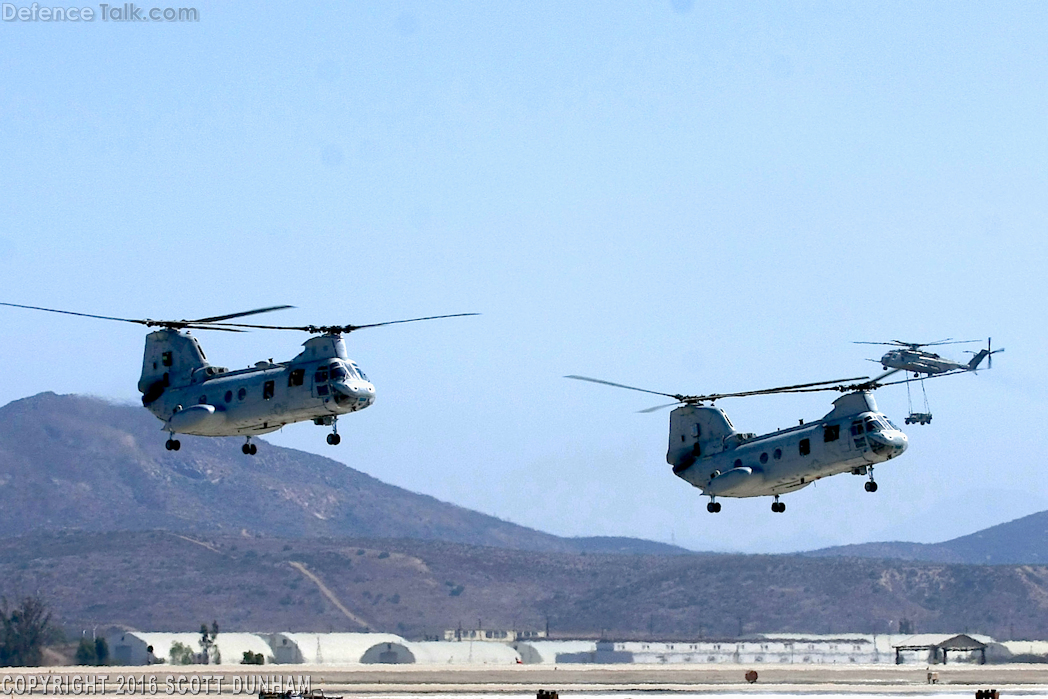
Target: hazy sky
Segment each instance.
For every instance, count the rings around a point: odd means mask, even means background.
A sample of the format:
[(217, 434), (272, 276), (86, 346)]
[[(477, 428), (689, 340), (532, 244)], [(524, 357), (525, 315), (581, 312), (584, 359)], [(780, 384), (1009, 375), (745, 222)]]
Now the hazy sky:
[[(268, 4), (197, 3), (198, 23), (0, 22), (0, 300), (129, 317), (197, 317), (286, 302), (298, 307), (266, 318), (279, 323), (367, 323), (423, 315), (476, 311), (483, 316), (366, 330), (349, 337), (351, 351), (377, 385), (377, 404), (340, 422), (341, 446), (328, 447), (324, 429), (300, 423), (270, 437), (274, 442), (327, 455), (388, 482), (560, 535), (636, 535), (703, 549), (773, 552), (876, 539), (942, 540), (1047, 508), (1044, 352), (1048, 205), (1048, 9), (1045, 3), (719, 3), (668, 1), (477, 3), (407, 2)], [(771, 514), (768, 499), (726, 500), (719, 516), (665, 464), (668, 412), (638, 415), (658, 398), (562, 379), (573, 372), (670, 392), (723, 392), (865, 374), (881, 351), (854, 340), (986, 338), (1007, 349), (989, 372), (928, 382), (934, 425), (910, 427), (910, 451), (877, 471), (880, 491), (866, 494), (861, 477), (842, 475), (786, 497), (787, 513)], [(136, 402), (144, 331), (134, 326), (2, 308), (0, 315), (0, 403), (48, 390)], [(721, 404), (741, 431), (764, 432), (825, 414), (832, 394), (726, 400)], [(304, 335), (258, 332), (247, 335), (201, 334), (211, 361), (231, 368), (296, 355)], [(905, 388), (878, 391), (880, 406), (899, 424), (908, 412)]]

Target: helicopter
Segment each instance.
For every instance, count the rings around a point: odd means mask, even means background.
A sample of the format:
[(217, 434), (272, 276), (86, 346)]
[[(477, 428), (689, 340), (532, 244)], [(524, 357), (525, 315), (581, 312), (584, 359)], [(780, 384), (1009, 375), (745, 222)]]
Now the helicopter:
[[(711, 513), (721, 512), (721, 504), (716, 498), (773, 497), (771, 511), (783, 513), (787, 507), (780, 496), (803, 488), (825, 477), (846, 473), (869, 477), (864, 487), (867, 492), (876, 492), (878, 487), (873, 475), (874, 466), (897, 457), (907, 449), (908, 437), (878, 409), (871, 391), (881, 386), (876, 380), (850, 384), (870, 378), (864, 377), (816, 382), (743, 392), (702, 395), (669, 394), (583, 376), (571, 375), (564, 377), (673, 398), (676, 402), (639, 411), (643, 414), (678, 405), (670, 414), (669, 446), (666, 458), (674, 474), (699, 489), (710, 499), (706, 509)], [(714, 405), (715, 401), (726, 398), (836, 390), (845, 394), (833, 401), (833, 409), (821, 419), (763, 435), (738, 432), (725, 412)]]
[(978, 340), (956, 341), (946, 339), (929, 343), (912, 343), (895, 340), (888, 342), (858, 342), (854, 344), (887, 345), (895, 348), (884, 354), (880, 360), (868, 360), (880, 363), (885, 370), (913, 372), (915, 378), (925, 375), (934, 375), (952, 372), (976, 371), (983, 360), (988, 358), (988, 367), (992, 368), (992, 355), (1004, 351), (1004, 348), (992, 351), (992, 338), (988, 339), (986, 349), (975, 352), (973, 358), (967, 363), (959, 362), (944, 358), (932, 352), (926, 351), (920, 348), (934, 346), (978, 342)]
[(992, 338), (988, 338), (986, 349), (968, 352), (974, 355), (968, 363), (959, 362), (944, 358), (935, 353), (920, 348), (953, 344), (968, 344), (979, 340), (955, 341), (947, 337), (946, 339), (929, 343), (913, 343), (896, 340), (889, 342), (858, 342), (854, 344), (886, 345), (894, 348), (882, 356), (880, 360), (867, 360), (879, 363), (886, 372), (874, 380), (880, 380), (900, 371), (912, 372), (914, 377), (920, 380), (924, 403), (923, 412), (914, 412), (909, 382), (907, 382), (907, 395), (910, 413), (905, 420), (905, 424), (931, 424), (932, 417), (924, 384), (924, 378), (967, 372), (976, 372), (983, 359), (987, 359), (987, 367), (992, 369), (992, 355), (1003, 352), (1004, 348), (992, 350)]
[[(164, 423), (162, 430), (170, 434), (164, 446), (171, 452), (181, 449), (177, 434), (217, 437), (244, 436), (243, 454), (256, 455), (258, 446), (251, 442), (252, 437), (276, 431), (286, 425), (307, 420), (332, 429), (326, 443), (337, 446), (341, 440), (336, 427), (339, 416), (363, 410), (375, 403), (375, 388), (358, 364), (348, 357), (343, 336), (361, 329), (404, 323), (476, 315), (472, 313), (433, 316), (360, 325), (298, 326), (257, 325), (226, 321), (294, 307), (283, 305), (191, 320), (174, 321), (112, 317), (0, 302), (4, 306), (138, 324), (157, 329), (147, 335), (139, 384), (143, 406)], [(231, 370), (210, 364), (192, 330), (245, 332), (250, 329), (293, 330), (314, 334), (304, 344), (304, 350), (288, 362), (260, 361), (245, 369)]]

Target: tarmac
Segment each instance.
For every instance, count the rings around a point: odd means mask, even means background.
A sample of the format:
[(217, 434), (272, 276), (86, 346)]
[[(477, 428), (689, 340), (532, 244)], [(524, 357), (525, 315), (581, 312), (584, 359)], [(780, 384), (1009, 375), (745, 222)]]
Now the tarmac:
[[(260, 690), (277, 691), (322, 690), (325, 695), (382, 698), (485, 696), (535, 697), (539, 689), (557, 691), (561, 697), (626, 697), (634, 694), (684, 697), (765, 695), (877, 697), (922, 695), (973, 697), (978, 689), (997, 689), (1000, 695), (1048, 695), (1048, 665), (1026, 664), (980, 665), (752, 665), (589, 665), (565, 665), (459, 666), (394, 665), (330, 666), (286, 665), (246, 666), (195, 666), (0, 668), (0, 698), (32, 695), (79, 696), (257, 696)], [(749, 683), (744, 677), (749, 669), (758, 672), (757, 682)], [(937, 673), (937, 683), (929, 684), (929, 673)]]

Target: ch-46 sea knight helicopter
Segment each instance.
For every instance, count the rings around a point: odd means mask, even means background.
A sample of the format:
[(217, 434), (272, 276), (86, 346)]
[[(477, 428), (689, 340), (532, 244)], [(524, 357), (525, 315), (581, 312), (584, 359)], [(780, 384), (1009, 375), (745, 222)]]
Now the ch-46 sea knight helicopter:
[[(192, 320), (170, 321), (120, 318), (0, 302), (0, 305), (137, 324), (157, 329), (147, 335), (141, 375), (138, 384), (144, 406), (164, 423), (161, 429), (169, 433), (165, 448), (176, 451), (181, 447), (177, 434), (217, 437), (244, 436), (243, 454), (255, 455), (258, 446), (251, 443), (251, 437), (276, 431), (285, 425), (308, 420), (333, 428), (326, 441), (333, 446), (341, 442), (337, 429), (338, 416), (368, 408), (375, 401), (375, 388), (357, 364), (348, 357), (343, 336), (360, 329), (427, 320), (475, 315), (471, 313), (433, 316), (360, 325), (316, 326), (277, 326), (225, 322), (234, 319), (293, 307), (285, 305)], [(210, 365), (191, 330), (244, 332), (250, 329), (295, 330), (314, 334), (304, 344), (304, 350), (288, 362), (259, 361), (252, 367), (236, 370)]]
[[(779, 496), (801, 489), (822, 478), (842, 473), (869, 476), (864, 489), (874, 493), (878, 487), (873, 477), (873, 466), (899, 456), (907, 449), (907, 436), (878, 410), (872, 391), (882, 385), (874, 382), (857, 383), (869, 377), (842, 379), (743, 392), (705, 395), (669, 394), (572, 374), (568, 378), (674, 398), (675, 402), (640, 411), (644, 413), (679, 405), (670, 415), (669, 446), (666, 458), (674, 474), (698, 488), (711, 499), (706, 509), (713, 514), (721, 511), (720, 497), (773, 497), (772, 512), (782, 513), (786, 507)], [(818, 391), (837, 391), (845, 393), (833, 402), (833, 409), (819, 420), (759, 436), (736, 431), (727, 415), (712, 404), (719, 399), (786, 393), (804, 393)]]
[(992, 355), (1003, 352), (1004, 348), (992, 350), (992, 338), (988, 339), (986, 349), (968, 352), (974, 355), (968, 363), (951, 360), (921, 348), (943, 345), (973, 343), (979, 340), (959, 341), (947, 339), (929, 343), (914, 343), (895, 340), (888, 342), (858, 342), (854, 344), (885, 345), (893, 347), (878, 360), (867, 360), (881, 364), (886, 373), (876, 377), (873, 381), (878, 381), (900, 371), (912, 372), (914, 377), (920, 380), (924, 403), (924, 412), (914, 412), (909, 382), (906, 382), (909, 408), (910, 412), (905, 420), (906, 424), (930, 424), (932, 417), (924, 384), (925, 378), (977, 371), (983, 359), (987, 359), (988, 368), (992, 368)]

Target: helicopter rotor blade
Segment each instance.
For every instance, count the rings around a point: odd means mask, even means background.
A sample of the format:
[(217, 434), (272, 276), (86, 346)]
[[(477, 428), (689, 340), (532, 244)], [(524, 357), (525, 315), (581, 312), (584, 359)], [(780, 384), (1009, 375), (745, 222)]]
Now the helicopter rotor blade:
[(700, 402), (706, 400), (713, 401), (730, 397), (743, 397), (759, 395), (769, 395), (779, 393), (813, 391), (838, 390), (850, 382), (859, 381), (870, 378), (868, 376), (858, 377), (806, 383), (751, 391), (720, 394), (713, 394), (706, 396), (687, 397)]
[(304, 326), (284, 326), (234, 323), (215, 323), (219, 325), (233, 327), (257, 329), (302, 331), (312, 333), (346, 334), (361, 329), (396, 324), (430, 320), (448, 318), (481, 315), (477, 313), (460, 313), (454, 314), (434, 316), (359, 325), (327, 326), (308, 325)]
[(133, 323), (144, 325), (151, 321), (140, 319), (130, 319), (90, 314), (61, 310), (10, 303), (0, 302), (0, 305), (19, 308), (44, 311), (83, 317)]
[(657, 412), (676, 405), (680, 404), (679, 400), (677, 402), (656, 406), (641, 410), (635, 411), (640, 414), (652, 413)]
[[(0, 305), (18, 308), (43, 311), (96, 319), (101, 319), (132, 323), (152, 327), (163, 327), (175, 329), (191, 329), (233, 332), (246, 332), (232, 328), (214, 326), (208, 319), (171, 321), (147, 319), (131, 319), (76, 312), (10, 303), (0, 302)], [(256, 313), (286, 307), (274, 307), (270, 309), (260, 309), (248, 313)]]
[(936, 342), (922, 344), (921, 346), (935, 346), (942, 345), (963, 344), (977, 342), (981, 340), (952, 340), (950, 337), (945, 340)]
[(293, 308), (295, 306), (285, 305), (276, 306), (261, 308), (248, 311), (229, 314), (193, 320), (187, 322), (196, 323), (210, 324), (235, 318), (248, 316)]
[(686, 397), (679, 394), (672, 394), (650, 390), (612, 382), (594, 378), (576, 375), (568, 375), (563, 378), (583, 381), (600, 384), (641, 392), (657, 395), (675, 398), (678, 402), (682, 402)]
[[(741, 392), (701, 395), (693, 395), (671, 394), (649, 390), (594, 378), (575, 375), (569, 375), (564, 378), (579, 380), (647, 393), (675, 398), (680, 403), (694, 404), (719, 400), (723, 398), (736, 397), (743, 397), (792, 392), (801, 392), (805, 390), (841, 390), (841, 387), (849, 382), (859, 381), (870, 378), (866, 376), (805, 383), (772, 388)], [(669, 404), (638, 411), (642, 413), (657, 411), (675, 404)]]

